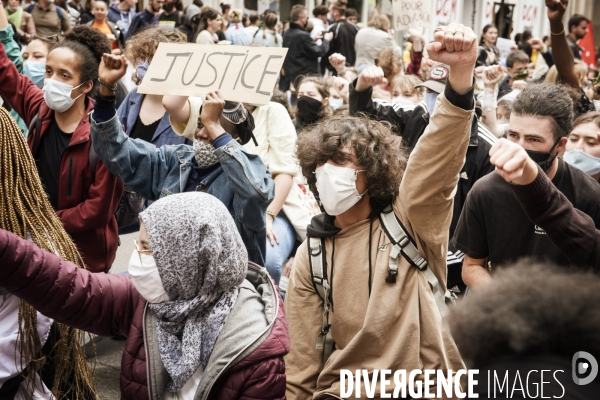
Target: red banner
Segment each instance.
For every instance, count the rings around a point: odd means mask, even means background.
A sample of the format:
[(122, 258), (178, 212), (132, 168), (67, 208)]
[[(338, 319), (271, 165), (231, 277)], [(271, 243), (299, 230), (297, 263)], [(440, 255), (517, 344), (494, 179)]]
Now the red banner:
[(579, 40), (578, 46), (582, 48), (581, 57), (582, 61), (589, 67), (596, 68), (596, 56), (594, 40), (593, 33), (593, 26), (591, 20), (588, 24), (587, 33), (583, 39)]

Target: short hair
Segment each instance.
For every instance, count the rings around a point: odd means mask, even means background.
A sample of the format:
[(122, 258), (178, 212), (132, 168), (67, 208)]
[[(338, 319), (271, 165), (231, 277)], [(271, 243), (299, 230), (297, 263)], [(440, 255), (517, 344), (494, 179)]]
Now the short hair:
[(249, 16), (249, 18), (250, 24), (254, 24), (259, 20), (259, 16), (257, 14), (253, 14)]
[(351, 17), (355, 16), (358, 17), (358, 13), (356, 9), (352, 8), (347, 8), (346, 11), (345, 16), (347, 17)]
[(387, 15), (379, 13), (374, 13), (370, 20), (368, 22), (368, 27), (370, 27), (378, 29), (387, 32), (390, 30), (390, 26), (391, 26), (389, 18)]
[(241, 22), (242, 22), (243, 14), (242, 10), (238, 9), (232, 9), (229, 13), (228, 15), (228, 19), (230, 23), (235, 24)]
[(589, 305), (600, 303), (600, 278), (592, 273), (522, 261), (511, 267), (502, 269), (495, 273), (493, 282), (487, 287), (465, 298), (452, 310), (448, 320), (453, 337), (465, 362), (470, 366), (480, 365), (498, 358), (510, 356), (523, 356), (550, 355), (562, 357), (570, 361), (576, 352), (583, 351), (600, 355), (600, 342), (597, 338), (600, 331), (600, 309)]
[(290, 18), (291, 22), (297, 22), (307, 10), (306, 9), (303, 5), (297, 4), (292, 7), (290, 14)]
[(324, 5), (319, 5), (314, 8), (312, 13), (315, 18), (323, 15), (327, 15), (329, 11), (327, 7)]
[(340, 13), (340, 16), (345, 16), (346, 14), (347, 8), (346, 10), (347, 0), (338, 0), (338, 1), (332, 4), (331, 6), (332, 8)]
[(398, 194), (401, 181), (407, 162), (407, 153), (401, 145), (399, 137), (393, 134), (390, 123), (371, 120), (365, 116), (333, 116), (317, 124), (312, 125), (307, 128), (298, 136), (297, 145), (297, 154), (303, 174), (307, 180), (310, 188), (318, 197), (315, 172), (318, 165), (325, 163), (330, 159), (339, 164), (347, 160), (341, 149), (347, 146), (354, 148), (358, 164), (364, 168), (367, 181), (367, 188), (370, 198), (370, 203), (373, 208), (379, 210), (390, 204)]
[(507, 56), (506, 61), (506, 67), (511, 68), (512, 68), (515, 62), (529, 63), (530, 61), (529, 57), (524, 51), (520, 50), (517, 50), (512, 52)]
[(573, 125), (573, 102), (571, 97), (565, 88), (560, 85), (545, 83), (537, 83), (533, 84), (528, 84), (525, 88), (516, 98), (513, 103), (512, 109), (512, 113), (519, 116), (528, 116), (545, 117), (550, 119), (552, 123), (553, 136), (555, 141), (566, 136), (571, 132)]
[(584, 21), (588, 23), (591, 21), (586, 17), (580, 14), (575, 14), (569, 19), (568, 24), (568, 32), (570, 33), (573, 27), (576, 27), (580, 25), (580, 23)]

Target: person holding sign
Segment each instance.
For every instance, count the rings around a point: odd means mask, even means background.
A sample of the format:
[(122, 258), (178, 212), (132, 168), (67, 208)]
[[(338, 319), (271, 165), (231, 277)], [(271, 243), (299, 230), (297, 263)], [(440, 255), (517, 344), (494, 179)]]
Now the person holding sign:
[[(375, 379), (373, 369), (390, 370), (458, 370), (465, 368), (457, 348), (441, 317), (446, 311), (444, 302), (448, 232), (452, 214), (453, 197), (468, 148), (474, 114), (473, 70), (477, 56), (477, 38), (471, 29), (457, 23), (437, 29), (427, 49), (431, 59), (451, 66), (448, 81), (437, 100), (436, 110), (410, 158), (402, 151), (388, 124), (359, 117), (334, 117), (303, 132), (298, 139), (298, 156), (303, 173), (315, 195), (319, 195), (326, 213), (313, 218), (307, 230), (308, 239), (297, 252), (285, 299), (286, 313), (290, 330), (291, 350), (286, 358), (287, 398), (298, 400), (341, 396), (340, 370), (370, 369), (369, 381)], [(409, 248), (403, 239), (403, 251), (411, 249), (412, 258), (398, 253), (398, 245), (391, 244), (382, 224), (383, 217), (391, 227), (389, 220), (400, 221), (414, 244)], [(380, 67), (372, 66), (364, 70), (354, 84), (356, 90), (361, 92), (386, 81)], [(383, 398), (393, 390), (393, 382), (386, 387), (384, 381), (365, 392), (365, 379), (359, 384), (361, 393), (370, 393), (371, 398)], [(422, 384), (422, 375), (416, 378)]]
[[(107, 85), (102, 85), (91, 119), (94, 147), (100, 158), (119, 179), (145, 198), (153, 201), (168, 195), (184, 192), (201, 191), (214, 195), (226, 205), (234, 219), (248, 252), (249, 260), (263, 266), (265, 262), (266, 229), (265, 214), (274, 196), (274, 181), (259, 156), (247, 153), (242, 147), (253, 137), (254, 121), (252, 116), (241, 103), (226, 102), (219, 91), (207, 93), (200, 108), (198, 99), (172, 96), (162, 101), (170, 116), (173, 129), (178, 133), (193, 141), (193, 145), (179, 145), (156, 148), (153, 144), (139, 139), (132, 139), (123, 131), (115, 110), (113, 86), (126, 72), (125, 58), (105, 54), (99, 70), (99, 79)], [(188, 123), (191, 114), (197, 116)]]

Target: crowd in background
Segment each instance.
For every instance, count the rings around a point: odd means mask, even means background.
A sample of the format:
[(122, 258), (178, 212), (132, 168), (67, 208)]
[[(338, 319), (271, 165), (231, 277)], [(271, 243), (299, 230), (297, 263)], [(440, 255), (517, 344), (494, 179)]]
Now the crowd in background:
[[(545, 0), (551, 32), (539, 39), (527, 31), (514, 34), (515, 45), (504, 59), (496, 46), (498, 28), (488, 24), (477, 35), (459, 23), (437, 28), (431, 38), (416, 26), (397, 36), (389, 17), (374, 10), (367, 21), (358, 22), (358, 13), (343, 0), (314, 7), (311, 16), (303, 5), (294, 5), (288, 17), (271, 10), (248, 15), (226, 3), (216, 10), (196, 0), (185, 8), (180, 0), (152, 0), (139, 12), (138, 0), (3, 0), (0, 12), (0, 178), (0, 288), (1, 348), (0, 398), (95, 398), (96, 390), (73, 328), (103, 336), (128, 337), (121, 372), (121, 393), (127, 399), (155, 398), (192, 399), (198, 392), (214, 398), (306, 399), (340, 393), (340, 369), (513, 368), (569, 368), (573, 353), (583, 350), (600, 357), (597, 337), (600, 316), (593, 306), (600, 292), (598, 234), (600, 223), (600, 47), (596, 67), (584, 65), (578, 43), (591, 27), (589, 18), (575, 14), (562, 23), (568, 0)], [(160, 42), (288, 48), (272, 100), (266, 105), (238, 103), (213, 92), (201, 98), (137, 93)], [(126, 275), (110, 274), (122, 233), (141, 232)], [(597, 394), (597, 386), (567, 386), (584, 399)], [(405, 239), (395, 236), (386, 215), (392, 215)]]

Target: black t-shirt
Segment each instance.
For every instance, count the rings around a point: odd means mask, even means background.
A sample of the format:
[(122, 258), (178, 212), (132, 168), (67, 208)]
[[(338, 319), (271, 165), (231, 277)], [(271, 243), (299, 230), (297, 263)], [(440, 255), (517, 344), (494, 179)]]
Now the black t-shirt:
[(162, 118), (160, 118), (149, 125), (145, 125), (141, 120), (139, 114), (133, 127), (131, 132), (130, 137), (134, 139), (141, 139), (147, 142), (151, 143), (154, 135)]
[(168, 15), (164, 12), (159, 15), (159, 26), (162, 26), (167, 27), (173, 29), (178, 26), (181, 25), (182, 21), (182, 14), (184, 14), (180, 11), (174, 11), (172, 14)]
[(69, 143), (73, 133), (65, 133), (60, 130), (55, 120), (52, 120), (49, 129), (42, 137), (38, 151), (36, 161), (39, 176), (51, 203), (52, 207), (56, 210), (58, 209), (58, 195), (60, 166), (63, 154)]
[[(509, 184), (496, 173), (491, 173), (478, 181), (473, 187), (468, 196), (459, 220), (452, 242), (456, 248), (472, 258), (483, 259), (487, 257), (493, 268), (512, 264), (520, 258), (529, 257), (563, 266), (570, 266), (569, 261), (550, 240), (544, 231), (529, 220), (515, 197)], [(574, 206), (594, 219), (596, 228), (600, 228), (600, 184), (584, 173), (559, 159), (558, 171), (552, 182), (569, 200)]]

